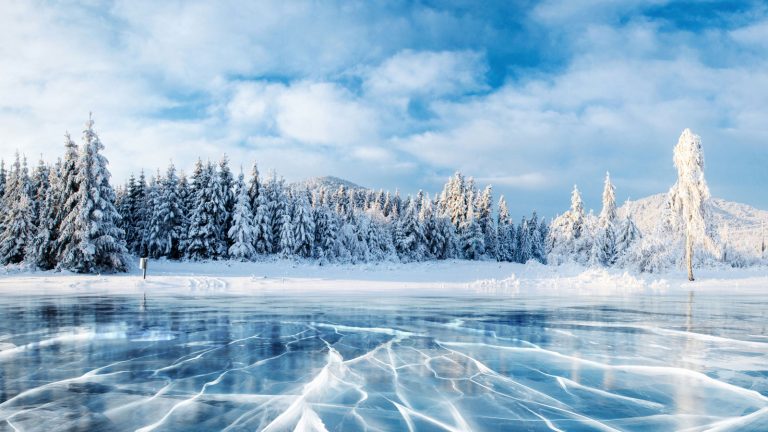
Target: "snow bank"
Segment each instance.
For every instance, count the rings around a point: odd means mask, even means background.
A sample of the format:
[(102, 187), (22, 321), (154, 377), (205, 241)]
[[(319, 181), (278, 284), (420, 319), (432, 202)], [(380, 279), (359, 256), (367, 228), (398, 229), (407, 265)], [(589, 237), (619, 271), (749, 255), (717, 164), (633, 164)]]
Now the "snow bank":
[(321, 265), (285, 260), (262, 262), (176, 262), (161, 260), (150, 262), (147, 280), (142, 280), (140, 270), (134, 269), (127, 274), (105, 275), (84, 275), (50, 272), (25, 272), (15, 269), (0, 275), (0, 294), (46, 294), (69, 293), (92, 294), (119, 293), (163, 293), (184, 295), (324, 293), (356, 293), (385, 292), (395, 294), (521, 296), (530, 295), (608, 295), (659, 294), (694, 291), (717, 293), (763, 294), (768, 292), (768, 268), (699, 270), (697, 282), (687, 282), (683, 271), (660, 275), (636, 274), (614, 269), (591, 269), (575, 265), (547, 266), (532, 262), (525, 264), (454, 260), (410, 264), (390, 263), (359, 265)]

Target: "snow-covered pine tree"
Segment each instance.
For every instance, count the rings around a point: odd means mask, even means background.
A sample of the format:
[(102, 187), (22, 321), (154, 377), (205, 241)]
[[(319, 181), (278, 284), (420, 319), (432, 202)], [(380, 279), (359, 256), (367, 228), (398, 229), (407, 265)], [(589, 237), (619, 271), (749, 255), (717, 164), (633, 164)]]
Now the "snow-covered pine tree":
[(462, 224), (460, 229), (462, 253), (464, 258), (472, 260), (477, 260), (483, 257), (485, 249), (484, 240), (484, 236), (475, 217), (474, 206), (470, 205), (467, 210), (466, 219)]
[(4, 196), (5, 192), (6, 181), (7, 177), (7, 173), (5, 167), (5, 161), (1, 159), (0, 160), (0, 199)]
[(373, 208), (369, 209), (365, 216), (365, 226), (366, 230), (364, 232), (370, 259), (377, 261), (384, 261), (396, 259), (396, 254), (391, 235), (389, 231), (387, 219), (383, 216), (382, 212), (376, 210), (377, 202)]
[(254, 245), (255, 249), (258, 254), (267, 254), (272, 252), (274, 235), (272, 229), (273, 224), (272, 219), (270, 204), (267, 200), (267, 193), (260, 193), (257, 198), (257, 204), (254, 219)]
[(620, 258), (625, 255), (640, 237), (640, 233), (631, 216), (627, 215), (621, 222), (617, 230), (616, 243), (616, 247), (617, 257)]
[(290, 211), (284, 185), (284, 180), (277, 177), (276, 173), (273, 170), (270, 174), (269, 179), (263, 187), (268, 207), (269, 219), (271, 223), (272, 244), (269, 250), (274, 253), (280, 252), (280, 238), (281, 228), (284, 221), (284, 215)]
[(543, 217), (540, 222), (538, 227), (539, 235), (539, 240), (538, 249), (540, 252), (540, 257), (536, 258), (539, 259), (541, 263), (546, 264), (548, 263), (547, 259), (550, 251), (547, 246), (547, 240), (549, 237), (549, 225)]
[(65, 133), (65, 150), (64, 157), (60, 164), (58, 187), (55, 192), (57, 201), (53, 207), (55, 214), (54, 219), (56, 228), (54, 234), (54, 249), (55, 261), (60, 261), (65, 248), (71, 243), (76, 240), (70, 236), (76, 231), (66, 226), (67, 222), (66, 217), (73, 212), (78, 203), (74, 200), (68, 199), (78, 192), (77, 170), (78, 156), (78, 150), (76, 145), (72, 140), (69, 133)]
[(477, 212), (476, 214), (478, 223), (484, 236), (485, 254), (489, 257), (495, 259), (496, 246), (495, 242), (496, 238), (496, 230), (492, 216), (493, 208), (492, 186), (488, 185), (479, 197), (477, 204)]
[(31, 242), (34, 231), (34, 227), (32, 223), (33, 215), (33, 209), (29, 193), (30, 188), (29, 183), (28, 173), (17, 151), (14, 164), (7, 181), (4, 197), (5, 207), (2, 217), (2, 232), (0, 232), (0, 264), (16, 264), (23, 261), (27, 247)]
[(203, 260), (218, 256), (220, 226), (216, 226), (217, 221), (214, 207), (218, 204), (214, 202), (218, 194), (216, 190), (218, 181), (211, 177), (214, 173), (210, 164), (203, 166), (202, 161), (198, 160), (193, 173), (191, 190), (192, 196), (192, 204), (187, 241), (186, 256), (193, 260)]
[(610, 179), (610, 174), (606, 173), (602, 198), (603, 203), (596, 230), (592, 247), (590, 263), (594, 265), (609, 266), (615, 263), (617, 255), (615, 225), (617, 214), (615, 199), (615, 188)]
[(688, 272), (689, 281), (694, 281), (693, 269), (694, 249), (695, 245), (703, 245), (713, 253), (717, 249), (713, 240), (713, 229), (708, 224), (707, 217), (710, 195), (708, 187), (704, 177), (704, 160), (700, 137), (692, 133), (690, 129), (684, 129), (674, 150), (673, 160), (678, 172), (678, 180), (669, 191), (668, 196), (674, 225), (685, 234), (685, 262)]
[(315, 236), (313, 256), (322, 264), (335, 260), (338, 256), (338, 238), (339, 222), (338, 217), (326, 204), (322, 203), (313, 208), (313, 217), (315, 224)]
[(183, 218), (183, 205), (179, 190), (179, 182), (175, 167), (172, 162), (167, 169), (166, 176), (161, 178), (159, 172), (154, 192), (151, 196), (153, 207), (152, 217), (150, 219), (150, 238), (148, 245), (150, 256), (157, 257), (163, 256), (174, 259), (180, 258), (181, 254), (180, 244), (182, 240)]
[(307, 258), (311, 256), (314, 248), (315, 232), (315, 226), (310, 207), (305, 194), (302, 193), (296, 200), (293, 218), (294, 237), (295, 243), (294, 251), (296, 255)]
[(188, 245), (188, 235), (189, 231), (191, 210), (194, 206), (191, 202), (192, 198), (193, 198), (188, 180), (186, 175), (182, 170), (180, 173), (177, 185), (177, 189), (179, 204), (180, 219), (179, 236), (178, 255), (179, 259), (184, 258)]
[(57, 164), (51, 168), (47, 178), (49, 186), (47, 192), (39, 198), (38, 209), (38, 219), (34, 236), (26, 252), (25, 261), (36, 268), (43, 270), (49, 270), (54, 268), (56, 264), (55, 259), (55, 245), (57, 221), (56, 216), (57, 212), (55, 207), (59, 201), (58, 194), (60, 189), (59, 182), (59, 177), (60, 163)]
[(437, 217), (434, 212), (433, 203), (429, 198), (422, 195), (418, 218), (422, 229), (425, 245), (425, 259), (435, 259), (444, 247), (445, 240), (442, 236), (442, 234), (437, 228)]
[(392, 201), (391, 193), (387, 190), (385, 197), (383, 207), (383, 213), (385, 217), (389, 217), (391, 215), (393, 206)]
[(281, 257), (286, 258), (293, 255), (296, 245), (294, 230), (292, 220), (293, 200), (286, 194), (284, 195), (284, 204), (279, 207), (283, 210), (278, 213), (280, 220), (278, 235), (279, 240), (277, 250)]
[(160, 188), (159, 184), (160, 180), (160, 174), (158, 169), (157, 175), (150, 177), (149, 184), (147, 190), (147, 198), (146, 202), (147, 208), (147, 222), (143, 242), (146, 247), (146, 256), (154, 258), (158, 258), (164, 255), (164, 246), (161, 240), (156, 237), (160, 228), (161, 223), (158, 212), (161, 202)]
[(251, 174), (248, 185), (248, 194), (252, 211), (255, 217), (258, 205), (258, 198), (260, 194), (261, 188), (261, 179), (260, 181), (258, 166), (256, 162), (254, 162), (252, 168)]
[(542, 263), (546, 263), (546, 247), (544, 239), (541, 235), (539, 219), (536, 211), (534, 209), (530, 220), (528, 220), (528, 234), (530, 238), (531, 250), (531, 258)]
[(225, 153), (219, 161), (218, 176), (218, 184), (220, 189), (222, 204), (221, 206), (224, 212), (221, 216), (221, 234), (224, 245), (224, 250), (221, 256), (226, 256), (226, 250), (230, 244), (227, 237), (227, 234), (232, 222), (231, 220), (234, 209), (235, 202), (234, 187), (235, 180), (230, 168), (228, 158)]
[(516, 240), (515, 231), (504, 196), (501, 196), (498, 205), (497, 229), (496, 248), (496, 257), (498, 261), (512, 262), (515, 258), (515, 242)]
[(409, 196), (406, 205), (400, 218), (396, 223), (396, 229), (395, 246), (401, 259), (406, 262), (413, 261), (421, 261), (425, 259), (427, 248), (427, 243), (422, 224), (420, 222), (416, 202)]
[(109, 182), (110, 174), (107, 167), (108, 161), (101, 153), (104, 147), (93, 128), (94, 122), (90, 117), (83, 132), (83, 142), (77, 162), (77, 193), (69, 197), (67, 207), (74, 209), (66, 216), (64, 225), (67, 231), (63, 232), (64, 236), (74, 240), (65, 246), (59, 263), (60, 267), (72, 271), (90, 273), (120, 271), (126, 271), (126, 250), (123, 231), (118, 227), (120, 216), (114, 204), (115, 194)]
[(141, 256), (146, 256), (147, 252), (146, 238), (151, 208), (151, 203), (149, 200), (148, 187), (145, 174), (141, 169), (139, 177), (133, 183), (129, 177), (129, 189), (127, 193), (127, 213), (129, 220), (123, 223), (127, 227), (126, 234), (126, 244), (129, 252)]
[(231, 189), (233, 181), (226, 157), (225, 155), (221, 160), (218, 171), (213, 164), (209, 163), (206, 166), (211, 180), (211, 212), (215, 239), (213, 245), (212, 254), (214, 259), (223, 259), (227, 257), (228, 245), (227, 233), (231, 214)]
[(41, 156), (31, 180), (30, 196), (32, 197), (32, 206), (33, 212), (32, 221), (32, 225), (36, 227), (40, 224), (40, 219), (46, 217), (46, 215), (41, 215), (41, 210), (44, 202), (50, 191), (50, 172), (51, 168), (47, 165), (46, 165)]
[(589, 259), (591, 248), (591, 242), (589, 229), (587, 225), (587, 217), (584, 211), (583, 202), (578, 188), (575, 184), (571, 196), (571, 206), (570, 210), (559, 216), (553, 221), (549, 235), (549, 243), (548, 247), (549, 253), (548, 261), (558, 264), (568, 261), (574, 261), (585, 265)]
[(232, 218), (232, 225), (228, 232), (229, 241), (231, 245), (228, 252), (230, 258), (242, 261), (248, 261), (254, 258), (256, 254), (254, 236), (254, 222), (253, 214), (250, 203), (251, 199), (248, 188), (245, 183), (243, 174), (241, 173), (235, 186), (236, 196), (236, 200)]
[(525, 263), (533, 258), (533, 245), (531, 235), (530, 222), (524, 217), (523, 217), (519, 226), (518, 226), (516, 235), (517, 241), (517, 254), (516, 261), (520, 263)]

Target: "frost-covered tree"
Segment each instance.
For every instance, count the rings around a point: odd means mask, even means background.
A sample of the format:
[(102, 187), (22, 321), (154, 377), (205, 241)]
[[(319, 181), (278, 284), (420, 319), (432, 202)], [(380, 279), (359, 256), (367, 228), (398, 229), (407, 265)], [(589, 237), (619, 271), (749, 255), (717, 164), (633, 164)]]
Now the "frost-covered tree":
[(185, 173), (181, 170), (177, 185), (177, 190), (179, 202), (179, 211), (181, 216), (180, 220), (179, 235), (179, 240), (178, 253), (180, 259), (185, 255), (188, 244), (188, 236), (190, 225), (190, 216), (193, 205), (191, 201), (193, 197), (187, 177)]
[(168, 168), (165, 177), (161, 178), (158, 173), (158, 179), (150, 199), (152, 203), (152, 212), (149, 225), (149, 239), (147, 243), (150, 256), (155, 257), (163, 256), (175, 259), (179, 258), (181, 254), (180, 246), (182, 241), (184, 220), (183, 211), (184, 207), (179, 191), (179, 180), (176, 174), (175, 166), (171, 163)]
[(615, 199), (615, 189), (610, 179), (609, 173), (606, 173), (604, 185), (602, 209), (598, 221), (597, 227), (591, 252), (591, 263), (594, 265), (609, 266), (615, 263), (617, 257), (615, 223), (616, 223), (617, 213)]
[(27, 248), (26, 255), (24, 260), (32, 266), (42, 270), (49, 270), (54, 268), (56, 264), (55, 248), (56, 230), (58, 223), (56, 219), (57, 212), (55, 207), (58, 203), (59, 177), (60, 164), (57, 164), (51, 168), (47, 177), (48, 183), (48, 188), (46, 193), (41, 196), (38, 192), (38, 218), (35, 233), (30, 244)]
[(254, 245), (255, 249), (258, 254), (266, 254), (271, 253), (273, 249), (274, 237), (272, 229), (272, 213), (265, 193), (260, 193), (257, 198), (257, 204), (254, 219)]
[(78, 156), (78, 149), (67, 132), (65, 135), (65, 150), (64, 157), (60, 165), (58, 187), (53, 192), (56, 196), (56, 202), (54, 206), (55, 216), (54, 215), (56, 229), (54, 234), (55, 236), (54, 253), (57, 262), (61, 259), (63, 252), (67, 245), (75, 241), (71, 236), (75, 231), (66, 227), (67, 222), (66, 217), (74, 211), (77, 204), (75, 200), (69, 199), (78, 192), (77, 170)]
[(74, 209), (65, 217), (63, 236), (73, 240), (66, 244), (60, 258), (59, 266), (67, 270), (86, 273), (126, 271), (126, 251), (123, 232), (118, 226), (120, 216), (115, 207), (115, 193), (109, 181), (108, 161), (101, 153), (104, 147), (93, 128), (94, 122), (90, 117), (83, 133), (83, 142), (77, 162), (77, 193), (68, 198), (68, 207)]
[(193, 206), (191, 209), (189, 230), (187, 238), (186, 256), (194, 260), (202, 260), (216, 257), (220, 248), (220, 239), (219, 232), (221, 227), (217, 225), (217, 206), (220, 204), (215, 202), (218, 196), (217, 187), (217, 181), (212, 177), (213, 171), (210, 164), (203, 166), (202, 161), (198, 160), (193, 173), (191, 190)]
[(477, 205), (477, 220), (484, 237), (485, 252), (490, 258), (495, 258), (496, 246), (496, 230), (492, 219), (493, 206), (492, 187), (488, 185), (480, 196)]
[(14, 164), (7, 182), (3, 199), (5, 206), (2, 216), (2, 230), (0, 234), (0, 264), (15, 264), (23, 261), (27, 247), (31, 242), (34, 231), (33, 218), (34, 210), (30, 196), (30, 189), (28, 173), (25, 161), (23, 164), (17, 151)]
[(226, 154), (219, 160), (218, 177), (218, 185), (220, 189), (221, 208), (222, 212), (220, 216), (221, 228), (221, 235), (223, 242), (224, 252), (221, 256), (226, 256), (226, 249), (228, 246), (227, 234), (230, 226), (235, 203), (234, 186), (235, 182), (234, 177), (229, 166), (229, 161)]
[(589, 259), (592, 244), (590, 232), (588, 225), (588, 218), (585, 214), (582, 200), (578, 187), (574, 186), (571, 196), (571, 206), (570, 210), (559, 216), (552, 223), (549, 235), (549, 261), (559, 264), (571, 260), (585, 265)]
[(248, 185), (248, 194), (250, 201), (250, 205), (252, 210), (255, 216), (257, 210), (258, 204), (258, 198), (260, 194), (261, 188), (261, 179), (260, 181), (258, 166), (256, 162), (253, 163), (251, 174)]
[(286, 258), (294, 254), (296, 247), (296, 242), (293, 223), (292, 220), (292, 210), (293, 204), (289, 198), (285, 196), (284, 202), (280, 207), (281, 211), (277, 213), (280, 220), (278, 235), (278, 243), (277, 250), (281, 257)]
[(511, 219), (504, 196), (500, 196), (498, 207), (496, 234), (496, 256), (497, 260), (511, 262), (515, 260), (516, 250), (516, 237), (515, 228)]
[(690, 129), (684, 129), (674, 150), (673, 160), (678, 172), (678, 180), (668, 193), (668, 197), (673, 225), (683, 232), (685, 239), (685, 261), (690, 282), (694, 280), (693, 270), (694, 250), (694, 245), (703, 245), (713, 251), (715, 247), (712, 238), (712, 229), (707, 224), (707, 215), (710, 195), (708, 187), (704, 177), (704, 160), (700, 137), (692, 133)]
[(41, 210), (45, 199), (50, 192), (50, 173), (51, 169), (41, 158), (39, 161), (31, 180), (30, 194), (33, 214), (32, 219), (32, 224), (36, 227), (42, 223), (39, 221), (47, 215), (41, 215)]
[(228, 234), (229, 241), (231, 245), (228, 252), (230, 258), (242, 261), (247, 261), (253, 259), (256, 254), (254, 235), (254, 219), (250, 204), (251, 200), (249, 189), (245, 183), (243, 174), (241, 173), (235, 186), (236, 196), (236, 200), (232, 218), (232, 225), (229, 229)]
[(315, 230), (315, 226), (310, 207), (305, 194), (301, 194), (299, 198), (296, 200), (293, 218), (294, 237), (295, 245), (294, 251), (296, 255), (303, 257), (310, 257), (314, 248)]
[(516, 237), (517, 239), (517, 255), (516, 262), (525, 263), (534, 258), (533, 251), (533, 239), (531, 235), (532, 232), (531, 225), (527, 219), (523, 218), (517, 229)]
[(416, 204), (414, 200), (409, 198), (401, 216), (395, 223), (395, 234), (394, 239), (395, 247), (402, 261), (420, 261), (424, 259), (427, 251), (427, 244), (422, 225), (420, 223)]
[(484, 240), (484, 236), (479, 225), (476, 220), (473, 206), (470, 205), (465, 219), (460, 228), (461, 244), (462, 253), (464, 258), (472, 260), (478, 260), (483, 256), (485, 249)]
[(335, 260), (339, 254), (338, 238), (340, 223), (338, 216), (324, 203), (318, 205), (313, 208), (313, 217), (315, 224), (315, 236), (313, 256), (319, 260), (321, 264)]

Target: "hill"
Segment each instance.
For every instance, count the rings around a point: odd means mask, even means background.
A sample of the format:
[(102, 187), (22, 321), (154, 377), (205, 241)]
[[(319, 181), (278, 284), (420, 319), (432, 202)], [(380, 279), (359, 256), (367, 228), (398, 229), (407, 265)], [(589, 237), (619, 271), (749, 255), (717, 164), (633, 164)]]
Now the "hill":
[[(768, 230), (768, 211), (755, 208), (745, 204), (732, 202), (717, 198), (711, 198), (712, 211), (709, 217), (723, 240), (727, 238), (730, 246), (744, 253), (751, 255), (759, 255), (763, 244), (765, 233), (764, 228)], [(661, 217), (666, 201), (666, 193), (653, 195), (636, 201), (629, 202), (619, 208), (619, 216), (623, 217), (629, 212), (638, 227), (644, 235), (653, 233)]]
[(332, 176), (322, 176), (320, 177), (314, 177), (292, 184), (293, 187), (304, 188), (311, 190), (316, 190), (323, 189), (335, 191), (342, 185), (348, 189), (359, 190), (366, 190), (368, 189), (347, 180)]

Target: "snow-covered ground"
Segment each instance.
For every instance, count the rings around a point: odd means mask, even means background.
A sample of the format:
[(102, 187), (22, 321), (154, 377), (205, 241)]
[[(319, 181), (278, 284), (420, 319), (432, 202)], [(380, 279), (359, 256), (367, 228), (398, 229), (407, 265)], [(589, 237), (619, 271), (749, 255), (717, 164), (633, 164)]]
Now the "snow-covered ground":
[(283, 260), (260, 262), (177, 262), (161, 260), (150, 261), (147, 280), (143, 280), (139, 268), (132, 268), (128, 273), (111, 275), (86, 275), (52, 272), (30, 272), (6, 268), (0, 276), (0, 294), (51, 293), (135, 293), (139, 292), (200, 295), (213, 294), (324, 293), (361, 293), (376, 292), (436, 295), (574, 295), (657, 294), (688, 292), (747, 294), (768, 294), (768, 268), (762, 267), (743, 269), (698, 269), (696, 282), (687, 282), (685, 271), (679, 270), (665, 274), (635, 274), (616, 269), (599, 269), (576, 266), (547, 266), (532, 262), (525, 264), (454, 260), (404, 264), (385, 263), (358, 265), (323, 265)]

